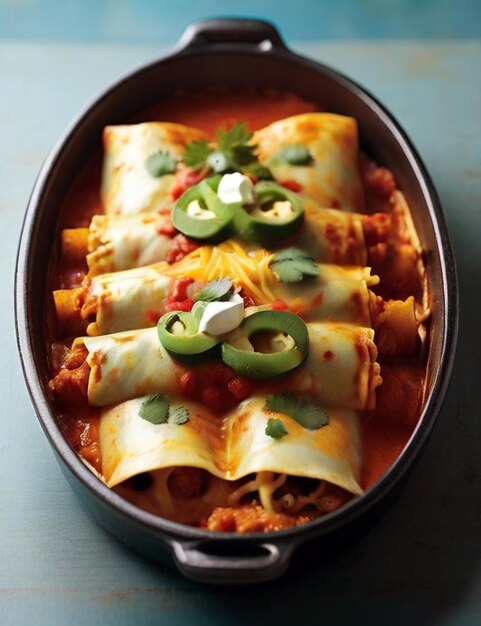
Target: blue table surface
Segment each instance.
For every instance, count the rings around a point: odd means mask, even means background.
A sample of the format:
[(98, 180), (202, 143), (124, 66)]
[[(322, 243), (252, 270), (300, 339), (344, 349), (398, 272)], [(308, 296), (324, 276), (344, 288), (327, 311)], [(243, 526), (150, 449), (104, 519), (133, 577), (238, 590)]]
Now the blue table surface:
[[(0, 355), (0, 396), (2, 404), (0, 431), (0, 624), (72, 624), (110, 625), (258, 623), (289, 623), (306, 615), (310, 623), (347, 624), (479, 624), (481, 620), (481, 427), (480, 375), (477, 358), (480, 352), (479, 313), (481, 309), (480, 271), (481, 209), (481, 41), (465, 38), (475, 32), (474, 24), (441, 28), (439, 37), (414, 29), (411, 40), (401, 28), (397, 40), (358, 28), (357, 32), (373, 38), (355, 41), (339, 31), (343, 23), (339, 17), (332, 35), (343, 40), (324, 42), (312, 24), (305, 24), (307, 36), (299, 24), (288, 25), (290, 10), (281, 2), (279, 12), (294, 49), (334, 66), (360, 82), (383, 101), (407, 130), (423, 157), (438, 189), (455, 247), (460, 277), (462, 315), (457, 363), (448, 397), (427, 448), (399, 499), (362, 540), (328, 560), (320, 553), (313, 554), (314, 565), (294, 572), (275, 584), (235, 590), (203, 587), (143, 560), (105, 533), (84, 513), (60, 472), (27, 397), (16, 352), (13, 321), (13, 281), (15, 254), (25, 207), (38, 170), (46, 154), (72, 117), (102, 86), (126, 71), (157, 56), (179, 33), (178, 25), (205, 12), (220, 12), (220, 3), (192, 3), (192, 16), (175, 15), (176, 30), (153, 39), (146, 2), (142, 2), (132, 22), (134, 34), (145, 24), (147, 45), (121, 36), (101, 39), (97, 31), (86, 35), (85, 17), (79, 17), (79, 34), (70, 24), (59, 37), (55, 26), (42, 21), (38, 26), (19, 24), (13, 29), (13, 9), (20, 19), (31, 6), (35, 16), (39, 2), (0, 2), (0, 221), (5, 237), (0, 248), (0, 327), (3, 331)], [(110, 32), (125, 32), (132, 6), (127, 2), (93, 4), (104, 7), (103, 35), (109, 21)], [(463, 3), (471, 9), (464, 15), (476, 18), (478, 3)], [(361, 3), (371, 11), (384, 3), (374, 1)], [(439, 2), (444, 11), (453, 3)], [(274, 3), (266, 3), (274, 16)]]

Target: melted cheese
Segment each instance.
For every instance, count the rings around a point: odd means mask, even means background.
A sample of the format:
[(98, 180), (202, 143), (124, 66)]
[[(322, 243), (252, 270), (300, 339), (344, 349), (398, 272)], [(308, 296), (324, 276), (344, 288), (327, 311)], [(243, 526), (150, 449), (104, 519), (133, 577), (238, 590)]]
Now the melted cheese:
[[(349, 324), (319, 323), (308, 323), (310, 344), (309, 353), (304, 365), (283, 381), (283, 387), (293, 391), (306, 392), (323, 403), (356, 410), (365, 410), (374, 406), (375, 399), (374, 390), (381, 382), (378, 365), (376, 361), (377, 352), (373, 342), (374, 330)], [(91, 367), (88, 384), (88, 397), (90, 405), (103, 406), (153, 393), (176, 393), (179, 389), (175, 362), (159, 341), (156, 328), (152, 328), (96, 337), (77, 338), (73, 344), (83, 343), (88, 351), (87, 363)], [(267, 394), (277, 390), (277, 381), (264, 381), (262, 387)]]
[[(318, 264), (319, 277), (306, 279), (298, 283), (282, 283), (276, 279), (269, 266), (272, 256), (265, 251), (245, 252), (234, 241), (215, 247), (202, 247), (175, 265), (165, 263), (93, 277), (90, 282), (85, 306), (90, 312), (92, 298), (95, 302), (96, 318), (86, 330), (89, 335), (108, 334), (121, 331), (152, 326), (165, 311), (166, 298), (175, 279), (186, 276), (198, 279), (205, 275), (205, 280), (228, 277), (261, 305), (267, 305), (275, 300), (282, 299), (309, 321), (336, 321), (371, 326), (369, 302), (370, 294), (369, 287), (377, 284), (379, 278), (370, 274), (370, 268)], [(215, 310), (219, 305), (214, 303), (210, 309)]]
[(367, 250), (365, 242), (361, 215), (344, 212), (334, 209), (319, 208), (311, 199), (304, 199), (305, 220), (298, 232), (293, 238), (293, 243), (311, 255), (314, 259), (327, 263), (334, 263), (344, 265), (367, 265)]
[[(301, 185), (301, 195), (312, 198), (319, 206), (334, 208), (355, 212), (362, 212), (364, 208), (363, 192), (358, 169), (358, 138), (357, 123), (353, 118), (327, 113), (307, 113), (280, 120), (254, 133), (253, 143), (257, 145), (257, 150), (260, 160), (270, 168), (276, 180), (291, 180)], [(312, 163), (305, 165), (292, 165), (278, 159), (275, 154), (283, 147), (289, 145), (301, 145), (308, 150), (313, 159)]]
[(312, 431), (307, 430), (287, 415), (279, 414), (289, 433), (279, 441), (265, 434), (267, 421), (273, 414), (263, 409), (266, 397), (258, 396), (242, 402), (237, 408), (221, 420), (203, 406), (177, 397), (170, 398), (173, 406), (182, 405), (189, 410), (189, 421), (184, 425), (166, 424), (154, 425), (138, 416), (143, 397), (105, 409), (102, 413), (100, 425), (100, 438), (103, 476), (108, 486), (114, 486), (139, 473), (172, 467), (187, 466), (201, 468), (220, 478), (233, 481), (256, 472), (256, 487), (263, 502), (270, 508), (274, 491), (281, 481), (274, 482), (269, 473), (308, 477), (327, 481), (357, 495), (362, 493), (359, 483), (360, 451), (358, 416), (354, 411), (338, 408), (327, 408), (330, 420), (328, 426)]
[(159, 122), (152, 122), (133, 125), (109, 126), (104, 129), (104, 149), (105, 153), (101, 189), (101, 197), (106, 214), (132, 214), (147, 211), (153, 211), (171, 206), (173, 199), (171, 193), (176, 181), (176, 174), (168, 174), (158, 177), (152, 177), (145, 166), (146, 159), (153, 153), (160, 151), (169, 151), (178, 161), (182, 158), (185, 145), (190, 141), (206, 137), (201, 131), (179, 124)]
[(83, 343), (88, 351), (87, 363), (90, 367), (88, 386), (88, 403), (95, 406), (104, 406), (146, 394), (175, 392), (178, 388), (175, 365), (169, 354), (159, 342), (156, 328), (94, 337), (77, 338), (72, 346)]
[(90, 281), (89, 291), (92, 297), (96, 298), (97, 310), (95, 322), (91, 323), (87, 329), (89, 335), (109, 334), (121, 331), (148, 327), (155, 323), (155, 318), (149, 317), (149, 312), (157, 312), (159, 317), (164, 308), (164, 302), (173, 280), (161, 274), (151, 266), (97, 276)]
[(93, 217), (89, 230), (87, 263), (91, 275), (113, 272), (144, 266), (164, 260), (169, 246), (170, 238), (159, 232), (162, 227), (171, 222), (168, 215), (155, 212), (138, 215), (121, 216), (109, 215), (97, 215)]

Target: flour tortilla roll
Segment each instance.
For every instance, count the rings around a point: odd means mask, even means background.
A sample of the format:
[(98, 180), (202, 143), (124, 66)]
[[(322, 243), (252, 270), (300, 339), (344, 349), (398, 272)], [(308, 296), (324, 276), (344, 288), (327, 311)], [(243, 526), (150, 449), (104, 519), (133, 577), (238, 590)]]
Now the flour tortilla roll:
[(87, 328), (87, 334), (92, 335), (109, 334), (122, 331), (149, 327), (156, 324), (159, 317), (164, 313), (166, 298), (175, 279), (167, 277), (155, 265), (98, 276), (92, 278), (87, 289), (87, 294), (85, 307), (90, 315), (94, 310), (94, 320)]
[(74, 341), (73, 348), (82, 343), (88, 351), (86, 361), (89, 366), (87, 394), (89, 403), (94, 406), (104, 406), (148, 394), (176, 393), (180, 390), (175, 362), (159, 341), (155, 328), (95, 337), (78, 338)]
[(205, 138), (204, 134), (199, 130), (179, 124), (162, 122), (152, 122), (133, 125), (109, 126), (105, 128), (103, 138), (105, 152), (101, 188), (101, 197), (106, 215), (128, 215), (146, 211), (154, 211), (171, 206), (173, 199), (171, 193), (176, 181), (175, 172), (155, 177), (147, 169), (146, 160), (153, 154), (159, 151), (167, 152), (178, 161), (182, 158), (185, 146), (188, 142)]
[(374, 331), (370, 328), (366, 328), (349, 324), (326, 322), (328, 323), (308, 323), (309, 343), (309, 352), (304, 364), (282, 383), (283, 388), (291, 391), (308, 393), (322, 403), (361, 411), (375, 409), (376, 401), (376, 389), (382, 382), (380, 367), (377, 361), (377, 351), (374, 341)]
[[(359, 482), (361, 456), (357, 413), (351, 410), (326, 407), (330, 423), (316, 430), (307, 430), (292, 418), (283, 414), (275, 414), (265, 409), (266, 396), (255, 396), (243, 402), (221, 420), (200, 404), (173, 396), (169, 398), (171, 410), (182, 405), (188, 412), (188, 421), (180, 425), (173, 423), (153, 424), (141, 417), (139, 413), (146, 397), (135, 399), (104, 409), (101, 414), (100, 437), (103, 477), (110, 488), (138, 474), (173, 467), (194, 467), (204, 469), (215, 476), (231, 481), (256, 473), (273, 472), (328, 481), (356, 495), (362, 494)], [(265, 433), (268, 420), (274, 416), (281, 420), (289, 433), (280, 440), (276, 440)]]
[[(60, 290), (53, 293), (60, 328), (79, 328), (83, 319), (87, 334), (93, 336), (153, 326), (164, 313), (168, 295), (174, 288), (175, 278), (167, 275), (173, 268), (165, 263), (92, 277), (86, 286), (75, 290), (79, 295), (78, 302), (71, 297), (71, 290)], [(307, 321), (338, 321), (371, 326), (369, 305), (371, 293), (369, 287), (378, 284), (378, 276), (371, 276), (369, 268), (318, 264), (319, 276), (296, 283), (279, 282), (273, 273), (269, 272), (267, 286), (263, 291), (259, 285), (258, 304), (263, 305), (281, 299), (288, 305), (297, 308)], [(70, 303), (77, 307), (75, 315), (69, 308)], [(230, 276), (229, 269), (223, 275), (234, 279), (235, 275)], [(253, 281), (258, 278), (255, 271)]]
[(363, 223), (364, 216), (335, 209), (321, 208), (309, 199), (305, 199), (304, 203), (305, 209), (305, 220), (298, 232), (291, 238), (290, 243), (306, 252), (317, 261), (327, 263), (333, 263), (341, 265), (366, 265), (368, 261), (368, 254), (364, 236)]
[[(253, 138), (260, 160), (268, 166), (277, 181), (293, 181), (301, 186), (300, 194), (317, 202), (319, 206), (360, 213), (364, 212), (364, 196), (358, 168), (358, 159), (359, 155), (357, 123), (353, 118), (329, 113), (307, 113), (279, 120), (255, 133)], [(286, 161), (279, 150), (293, 146), (306, 148), (312, 160), (301, 164), (294, 164)]]
[[(284, 389), (308, 393), (322, 403), (357, 410), (373, 409), (375, 403), (375, 389), (382, 381), (379, 374), (380, 368), (376, 361), (377, 353), (373, 340), (374, 333), (372, 329), (347, 324), (319, 323), (309, 323), (308, 328), (310, 344), (308, 356), (304, 365), (280, 382)], [(87, 392), (89, 404), (96, 406), (104, 406), (149, 394), (179, 393), (180, 374), (184, 371), (159, 342), (156, 327), (104, 336), (79, 338), (74, 341), (73, 348), (84, 345), (88, 352), (86, 361), (89, 366)], [(280, 383), (275, 380), (266, 382), (262, 387), (269, 393)], [(62, 370), (61, 375), (75, 376), (75, 371)], [(55, 391), (55, 378), (52, 385)]]
[(148, 265), (165, 260), (171, 238), (162, 232), (171, 225), (169, 213), (151, 212), (126, 216), (102, 215), (94, 216), (89, 229), (87, 263), (91, 275), (120, 271)]

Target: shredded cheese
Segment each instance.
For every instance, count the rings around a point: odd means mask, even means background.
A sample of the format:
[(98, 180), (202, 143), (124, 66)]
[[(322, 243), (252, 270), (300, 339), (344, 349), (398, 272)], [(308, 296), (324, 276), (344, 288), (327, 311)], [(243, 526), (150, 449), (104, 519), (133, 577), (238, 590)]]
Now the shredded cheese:
[(203, 280), (207, 282), (224, 277), (230, 278), (236, 287), (241, 287), (256, 300), (256, 304), (268, 304), (276, 299), (269, 286), (275, 279), (269, 267), (273, 255), (264, 250), (260, 250), (248, 252), (235, 240), (231, 240), (222, 243), (217, 246), (203, 246), (195, 250), (180, 261), (172, 265), (167, 264), (163, 272), (166, 276), (175, 277), (189, 276), (196, 280)]

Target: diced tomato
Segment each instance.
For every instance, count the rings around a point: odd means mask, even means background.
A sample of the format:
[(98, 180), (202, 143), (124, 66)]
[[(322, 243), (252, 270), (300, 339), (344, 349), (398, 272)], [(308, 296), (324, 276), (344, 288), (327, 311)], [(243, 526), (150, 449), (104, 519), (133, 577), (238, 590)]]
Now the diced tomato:
[(224, 366), (222, 376), (222, 382), (225, 384), (229, 383), (232, 379), (236, 377), (236, 372), (232, 369), (230, 367)]
[(209, 363), (208, 374), (209, 380), (217, 384), (222, 385), (226, 385), (230, 380), (236, 376), (235, 371), (229, 367), (218, 361), (219, 362)]
[(219, 411), (222, 407), (223, 404), (221, 390), (214, 386), (208, 386), (203, 389), (202, 394), (202, 401), (207, 407), (213, 411)]
[(157, 229), (157, 233), (160, 235), (167, 236), (165, 237), (173, 238), (177, 231), (171, 221), (168, 217), (163, 224)]
[(178, 311), (191, 312), (194, 302), (189, 298), (182, 301), (175, 301), (169, 302), (166, 306), (166, 312), (173, 311)]
[(152, 309), (149, 309), (146, 313), (147, 320), (152, 323), (156, 325), (159, 319), (160, 319), (161, 315), (160, 313)]
[(170, 264), (177, 262), (181, 260), (191, 252), (198, 248), (199, 244), (196, 243), (186, 237), (182, 234), (176, 234), (173, 238), (168, 251), (166, 255), (166, 261)]
[(171, 293), (168, 298), (169, 302), (188, 300), (187, 287), (195, 281), (189, 277), (183, 277), (176, 280), (173, 286)]
[(181, 170), (177, 175), (177, 179), (175, 184), (171, 191), (171, 194), (174, 200), (177, 200), (185, 191), (199, 182), (206, 177), (207, 173), (202, 170)]
[(227, 386), (231, 394), (238, 400), (243, 400), (248, 397), (251, 393), (252, 389), (252, 384), (250, 380), (242, 376), (236, 376), (228, 382)]
[(289, 308), (287, 304), (281, 299), (277, 299), (272, 303), (271, 308), (273, 310), (281, 311), (286, 310)]
[(284, 187), (292, 191), (297, 193), (301, 191), (302, 190), (302, 186), (300, 184), (293, 180), (285, 180), (283, 181), (279, 181), (279, 184)]
[(186, 371), (182, 373), (179, 382), (182, 392), (188, 395), (193, 394), (196, 386), (196, 377), (193, 371)]
[(388, 199), (396, 189), (396, 182), (391, 171), (384, 167), (375, 167), (367, 170), (364, 174), (364, 181), (367, 188), (382, 199)]
[(255, 306), (255, 301), (251, 296), (247, 295), (245, 295), (241, 293), (242, 294), (240, 294), (243, 299), (245, 308), (253, 306)]
[(250, 180), (254, 186), (259, 180), (259, 178), (252, 174), (249, 173), (245, 174)]
[(291, 312), (292, 312), (302, 317), (302, 316), (306, 311), (306, 306), (303, 300), (299, 298), (295, 298), (291, 303), (289, 308)]
[(315, 309), (319, 308), (322, 304), (324, 299), (324, 295), (323, 291), (322, 291), (317, 294), (314, 297), (312, 301), (312, 308)]

